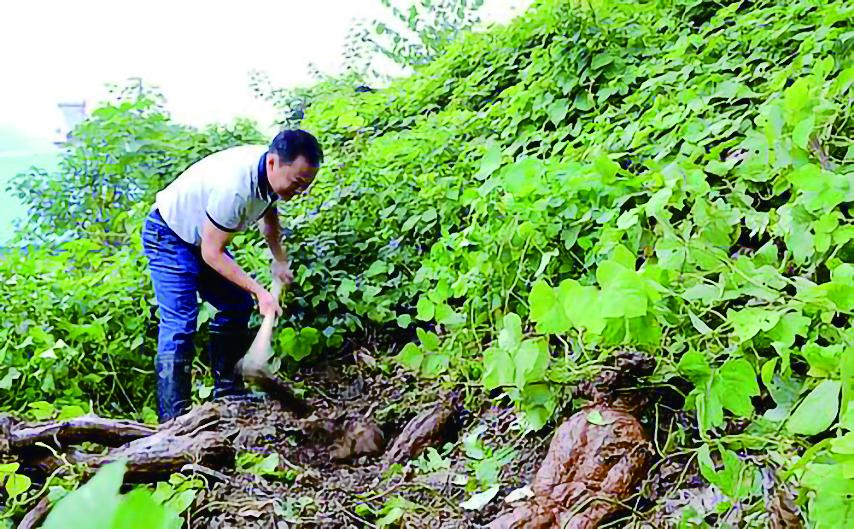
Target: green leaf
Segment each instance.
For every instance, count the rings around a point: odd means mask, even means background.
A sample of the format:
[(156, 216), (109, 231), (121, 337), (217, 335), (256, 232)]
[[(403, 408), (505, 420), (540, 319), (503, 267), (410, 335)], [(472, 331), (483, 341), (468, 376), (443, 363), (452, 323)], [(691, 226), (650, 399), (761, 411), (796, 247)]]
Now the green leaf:
[(595, 70), (599, 69), (613, 62), (615, 57), (607, 53), (599, 53), (593, 57), (593, 59), (591, 62), (591, 69)]
[(854, 493), (854, 480), (845, 478), (842, 472), (842, 466), (837, 464), (820, 464), (812, 463), (807, 466), (802, 481), (804, 486), (815, 491), (815, 496), (811, 503), (809, 514), (810, 519), (815, 529), (834, 529), (851, 527), (854, 522), (854, 510), (852, 510), (851, 498)]
[(84, 409), (78, 405), (67, 405), (62, 407), (58, 416), (57, 415), (57, 420), (60, 421), (71, 419), (82, 416), (86, 413)]
[(501, 147), (497, 142), (491, 141), (488, 145), (485, 153), (481, 161), (478, 171), (475, 175), (476, 180), (484, 180), (491, 176), (494, 172), (500, 168), (501, 164)]
[(788, 418), (797, 401), (799, 393), (802, 387), (802, 383), (794, 378), (782, 378), (778, 376), (774, 376), (765, 383), (772, 398), (777, 405), (776, 408), (767, 410), (763, 416), (767, 419), (773, 422), (782, 422)]
[(501, 387), (514, 385), (515, 379), (515, 367), (512, 359), (507, 351), (497, 347), (491, 347), (484, 352), (484, 372), (482, 380), (485, 389), (490, 390)]
[(27, 491), (31, 485), (31, 481), (28, 476), (21, 474), (13, 473), (6, 478), (5, 489), (10, 499), (13, 499)]
[(364, 273), (365, 277), (373, 277), (387, 272), (389, 268), (387, 263), (383, 261), (379, 260), (373, 262), (369, 268)]
[(590, 96), (587, 92), (580, 92), (575, 96), (574, 101), (574, 107), (578, 110), (584, 112), (590, 110), (593, 106)]
[(672, 195), (672, 189), (668, 188), (662, 188), (652, 195), (644, 206), (645, 213), (648, 217), (652, 217), (660, 219), (665, 219), (669, 218), (669, 215), (664, 215), (666, 207)]
[(820, 167), (814, 164), (805, 164), (790, 174), (788, 178), (791, 183), (798, 189), (802, 191), (815, 192), (820, 192), (825, 188), (826, 184), (825, 178)]
[(421, 374), (426, 378), (434, 378), (448, 370), (450, 359), (447, 354), (432, 352), (425, 355), (421, 367)]
[(418, 222), (422, 220), (421, 212), (411, 216), (407, 219), (401, 227), (402, 231), (406, 232), (412, 229)]
[(727, 321), (733, 325), (734, 329), (734, 335), (742, 342), (749, 340), (762, 331), (769, 331), (775, 327), (780, 320), (781, 312), (754, 307), (747, 307), (737, 311), (730, 309), (727, 312)]
[(565, 99), (557, 99), (547, 109), (547, 115), (554, 125), (559, 126), (563, 125), (563, 121), (569, 109), (569, 102)]
[(638, 214), (637, 209), (633, 208), (633, 209), (623, 212), (617, 220), (617, 228), (621, 230), (626, 230), (637, 224), (638, 220)]
[(0, 381), (0, 390), (10, 390), (14, 381), (20, 378), (21, 374), (19, 370), (11, 366), (6, 373), (6, 374)]
[(113, 527), (112, 523), (120, 502), (119, 490), (123, 481), (125, 466), (124, 462), (118, 461), (104, 466), (86, 483), (63, 498), (49, 513), (43, 525), (43, 529), (67, 529), (106, 528)]
[[(182, 521), (176, 513), (155, 501), (150, 492), (144, 489), (137, 489), (122, 497), (121, 502), (116, 510), (111, 529), (177, 529), (181, 527)], [(98, 527), (93, 525), (88, 527)]]
[(503, 317), (503, 327), (498, 336), (498, 343), (499, 347), (506, 351), (514, 351), (520, 346), (522, 339), (522, 327), (520, 317), (514, 313), (509, 313)]
[(786, 425), (786, 429), (791, 433), (805, 435), (815, 435), (825, 431), (832, 425), (838, 414), (841, 383), (835, 380), (823, 380), (816, 388), (812, 390), (791, 415)]
[(535, 340), (524, 340), (513, 356), (515, 368), (515, 381), (516, 385), (519, 389), (523, 389), (528, 383), (543, 381), (550, 359), (547, 341), (540, 339)]
[(841, 392), (840, 425), (849, 430), (854, 430), (854, 398), (854, 348), (848, 346), (843, 354), (841, 361), (841, 377), (842, 383)]
[(704, 335), (709, 334), (713, 332), (711, 328), (707, 325), (698, 317), (690, 310), (688, 312), (690, 321), (695, 329), (699, 332)]
[(586, 414), (586, 419), (588, 423), (595, 425), (601, 426), (606, 424), (606, 422), (602, 415), (600, 411), (594, 410)]
[(174, 495), (165, 505), (176, 513), (180, 514), (189, 509), (195, 500), (196, 496), (196, 490), (184, 490)]
[(703, 354), (695, 350), (688, 350), (681, 358), (677, 366), (680, 372), (684, 374), (695, 386), (701, 387), (705, 385), (707, 381), (711, 378), (712, 372), (708, 362)]
[(396, 361), (408, 369), (417, 372), (420, 370), (424, 355), (420, 348), (415, 343), (407, 343), (401, 350), (399, 354), (395, 357)]
[(465, 315), (453, 310), (447, 303), (438, 303), (435, 308), (435, 318), (437, 323), (447, 326), (459, 325), (464, 324), (466, 320)]
[(564, 312), (576, 328), (584, 328), (593, 334), (601, 334), (606, 325), (606, 321), (602, 315), (601, 292), (594, 286), (582, 286), (575, 280), (569, 279), (561, 282), (558, 291), (558, 297), (563, 307)]
[(594, 167), (596, 171), (602, 178), (603, 182), (610, 183), (614, 181), (616, 176), (620, 169), (620, 165), (613, 161), (606, 155), (602, 154), (594, 160)]
[(461, 504), (461, 507), (466, 510), (480, 510), (493, 500), (500, 490), (500, 486), (496, 485), (484, 491), (474, 494), (467, 500)]
[(400, 520), (406, 512), (403, 508), (399, 507), (393, 507), (386, 513), (380, 518), (376, 520), (375, 525), (380, 528), (387, 527), (391, 526)]
[(742, 417), (749, 417), (754, 410), (750, 398), (760, 394), (755, 372), (752, 366), (746, 359), (734, 359), (726, 362), (721, 368), (712, 382), (711, 391), (717, 394), (720, 402), (723, 407)]
[(522, 409), (524, 413), (524, 418), (530, 428), (535, 431), (541, 429), (548, 421), (556, 409), (556, 404), (554, 396), (548, 384), (533, 384), (526, 387), (522, 394)]
[(524, 158), (506, 167), (502, 171), (502, 175), (505, 187), (511, 193), (520, 197), (528, 195), (538, 188), (540, 184), (540, 177), (544, 169), (543, 162), (535, 158), (531, 157), (529, 158)]
[(37, 420), (43, 420), (50, 419), (56, 411), (55, 406), (49, 402), (41, 401), (29, 403), (29, 413)]
[(566, 332), (570, 327), (571, 323), (565, 312), (557, 291), (542, 280), (535, 282), (532, 288), (528, 300), (531, 312), (531, 319), (537, 323), (537, 331), (543, 334), (558, 334)]
[(794, 128), (792, 135), (794, 144), (802, 149), (807, 150), (809, 141), (813, 131), (815, 123), (815, 118), (813, 114), (811, 114), (799, 122)]
[(627, 270), (633, 272), (635, 271), (635, 255), (627, 248), (621, 244), (615, 247), (608, 261), (610, 263), (614, 263), (623, 267)]
[[(431, 207), (424, 211), (421, 216), (422, 220), (429, 223), (437, 219), (438, 215), (436, 209)], [(369, 271), (370, 273), (370, 268)]]
[(843, 344), (839, 344), (823, 347), (810, 341), (801, 349), (801, 353), (808, 363), (810, 367), (808, 374), (809, 376), (822, 378), (833, 377), (839, 373), (844, 346)]
[(596, 273), (598, 282), (602, 288), (603, 294), (600, 299), (601, 306), (599, 310), (604, 318), (618, 318), (623, 317), (630, 318), (643, 316), (647, 314), (648, 308), (648, 293), (645, 281), (637, 272), (627, 269), (613, 260), (601, 262)]
[(440, 341), (439, 337), (435, 333), (418, 328), (416, 331), (417, 336), (421, 342), (422, 348), (426, 351), (435, 351), (439, 349), (440, 345)]
[(810, 81), (806, 78), (801, 78), (794, 81), (794, 83), (785, 90), (784, 94), (783, 107), (785, 111), (786, 121), (791, 124), (793, 124), (799, 121), (802, 110), (810, 104)]
[(799, 312), (791, 312), (783, 315), (775, 326), (767, 332), (767, 336), (772, 340), (773, 344), (778, 351), (783, 348), (787, 348), (792, 346), (797, 336), (806, 337), (811, 320), (809, 317), (804, 316)]
[(749, 494), (756, 470), (751, 467), (750, 472), (745, 472), (746, 464), (739, 459), (736, 453), (722, 448), (719, 450), (723, 464), (721, 469), (717, 470), (711, 458), (708, 445), (702, 445), (697, 452), (700, 471), (704, 478), (717, 487), (728, 497), (737, 500), (744, 498)]

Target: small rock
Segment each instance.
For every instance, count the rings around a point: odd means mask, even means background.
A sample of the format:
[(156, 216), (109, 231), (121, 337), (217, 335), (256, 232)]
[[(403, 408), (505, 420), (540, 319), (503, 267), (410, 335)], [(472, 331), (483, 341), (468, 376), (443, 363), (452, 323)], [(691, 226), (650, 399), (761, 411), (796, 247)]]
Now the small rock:
[(376, 456), (381, 454), (385, 446), (383, 432), (372, 419), (357, 419), (346, 422), (343, 428), (338, 433), (337, 438), (333, 442), (330, 449), (330, 454), (333, 460), (343, 461), (362, 456)]

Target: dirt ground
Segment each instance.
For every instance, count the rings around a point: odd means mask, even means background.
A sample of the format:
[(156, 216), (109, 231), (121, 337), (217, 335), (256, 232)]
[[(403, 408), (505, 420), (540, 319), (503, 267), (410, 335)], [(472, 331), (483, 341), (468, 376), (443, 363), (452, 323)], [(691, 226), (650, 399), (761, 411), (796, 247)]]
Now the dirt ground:
[[(416, 378), (399, 368), (376, 362), (366, 351), (300, 368), (291, 385), (313, 410), (299, 417), (261, 393), (249, 398), (203, 404), (155, 430), (146, 425), (98, 418), (32, 425), (7, 418), (5, 447), (26, 460), (29, 471), (46, 475), (67, 462), (58, 456), (33, 449), (28, 440), (52, 440), (73, 462), (94, 468), (107, 461), (127, 457), (129, 483), (154, 483), (177, 471), (199, 480), (193, 502), (183, 514), (186, 528), (394, 528), (588, 529), (625, 527), (643, 529), (675, 526), (685, 506), (702, 515), (712, 513), (719, 494), (704, 485), (687, 451), (664, 457), (659, 450), (675, 432), (688, 432), (696, 422), (670, 394), (648, 387), (634, 389), (656, 366), (649, 357), (633, 352), (616, 353), (594, 379), (575, 385), (571, 406), (540, 432), (523, 435), (512, 404), (497, 405), (474, 386), (468, 395), (464, 384), (451, 388)], [(116, 447), (85, 454), (71, 446), (98, 433), (97, 445)]]
[(383, 527), (378, 520), (394, 505), (405, 505), (401, 526), (416, 528), (477, 528), (492, 520), (503, 506), (500, 500), (513, 489), (529, 483), (547, 448), (547, 436), (522, 437), (512, 428), (516, 417), (512, 408), (485, 407), (477, 414), (456, 410), (435, 447), (440, 452), (444, 441), (453, 442), (479, 428), (484, 447), (496, 449), (507, 445), (514, 447), (515, 457), (500, 469), (503, 486), (494, 500), (481, 510), (465, 510), (460, 506), (470, 495), (457, 476), (468, 474), (464, 452), (458, 448), (445, 458), (450, 468), (420, 470), (412, 467), (391, 466), (382, 455), (411, 418), (450, 397), (438, 385), (425, 387), (401, 371), (385, 373), (379, 368), (364, 362), (346, 364), (338, 363), (301, 370), (298, 385), (306, 388), (305, 396), (316, 411), (309, 417), (299, 420), (269, 399), (246, 404), (235, 443), (241, 451), (278, 455), (280, 469), (290, 469), (290, 477), (273, 477), (226, 470), (227, 480), (209, 480), (210, 488), (200, 492), (185, 519), (189, 528), (348, 528)]

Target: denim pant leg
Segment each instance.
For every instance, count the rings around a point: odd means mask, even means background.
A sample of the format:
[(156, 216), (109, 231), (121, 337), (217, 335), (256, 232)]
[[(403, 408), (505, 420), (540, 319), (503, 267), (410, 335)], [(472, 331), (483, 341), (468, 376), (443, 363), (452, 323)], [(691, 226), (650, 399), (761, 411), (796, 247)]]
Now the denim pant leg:
[(226, 279), (206, 264), (202, 262), (199, 277), (199, 292), (202, 299), (218, 310), (210, 325), (211, 332), (230, 333), (238, 333), (246, 331), (248, 323), (255, 306), (253, 297), (246, 291)]
[(190, 403), (190, 374), (194, 352), (193, 340), (199, 308), (197, 300), (198, 279), (200, 267), (192, 246), (182, 240), (156, 216), (151, 216), (146, 221), (143, 231), (143, 247), (149, 262), (149, 267), (160, 314), (157, 355), (155, 361), (159, 415), (162, 423), (188, 410)]
[(247, 332), (248, 322), (254, 307), (254, 301), (250, 294), (226, 279), (205, 264), (202, 264), (199, 283), (199, 290), (202, 298), (216, 308), (217, 312), (209, 328), (210, 342), (207, 349), (215, 384), (214, 393), (215, 398), (241, 395), (245, 393), (241, 378), (235, 369), (236, 363), (246, 354), (253, 337)]

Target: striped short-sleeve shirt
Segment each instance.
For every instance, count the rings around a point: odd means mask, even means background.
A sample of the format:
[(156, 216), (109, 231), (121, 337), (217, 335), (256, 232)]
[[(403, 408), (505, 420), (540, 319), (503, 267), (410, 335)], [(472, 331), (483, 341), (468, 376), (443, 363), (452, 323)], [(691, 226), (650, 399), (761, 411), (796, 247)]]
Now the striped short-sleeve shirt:
[(192, 165), (171, 183), (156, 195), (155, 205), (166, 223), (182, 240), (200, 247), (202, 229), (205, 219), (209, 219), (219, 229), (230, 232), (243, 231), (256, 222), (279, 198), (271, 188), (267, 178), (265, 161), (267, 146), (247, 145), (227, 149), (208, 156)]

